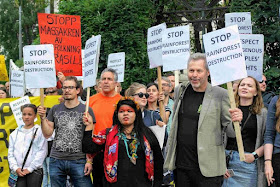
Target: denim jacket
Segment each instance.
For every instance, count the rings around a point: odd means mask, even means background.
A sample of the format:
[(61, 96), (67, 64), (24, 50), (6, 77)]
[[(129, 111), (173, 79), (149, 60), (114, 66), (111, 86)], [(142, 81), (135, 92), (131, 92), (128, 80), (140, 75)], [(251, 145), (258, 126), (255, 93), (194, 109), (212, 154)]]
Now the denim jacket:
[(280, 135), (276, 130), (275, 128), (277, 119), (276, 118), (275, 114), (276, 112), (276, 104), (279, 97), (280, 96), (277, 96), (273, 97), (270, 103), (268, 108), (268, 112), (266, 124), (266, 129), (264, 137), (264, 144), (273, 144), (274, 146), (273, 150), (273, 154), (280, 153)]

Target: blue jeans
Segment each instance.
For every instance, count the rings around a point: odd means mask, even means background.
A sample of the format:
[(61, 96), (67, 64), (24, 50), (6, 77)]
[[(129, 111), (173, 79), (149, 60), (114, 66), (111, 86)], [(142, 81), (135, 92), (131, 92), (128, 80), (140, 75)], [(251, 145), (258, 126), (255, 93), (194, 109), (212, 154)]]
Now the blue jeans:
[(45, 187), (51, 187), (51, 183), (49, 173), (49, 167), (50, 157), (46, 157), (43, 163), (43, 182), (42, 186)]
[[(233, 151), (230, 159), (228, 169), (233, 169), (235, 175), (234, 176), (227, 179), (224, 179), (223, 186), (224, 187), (241, 187), (239, 186), (246, 187), (257, 187), (257, 177), (258, 173), (257, 169), (257, 165), (256, 161), (255, 161), (251, 163), (247, 163), (243, 161), (240, 161), (239, 153), (237, 151)], [(228, 150), (226, 150), (226, 155), (229, 155), (230, 151)]]
[(90, 176), (85, 176), (84, 173), (84, 168), (86, 163), (86, 159), (71, 160), (67, 160), (57, 159), (51, 157), (50, 160), (50, 164), (49, 168), (50, 172), (51, 184), (52, 187), (65, 187), (66, 183), (67, 175), (69, 175), (75, 187), (93, 187), (92, 182)]

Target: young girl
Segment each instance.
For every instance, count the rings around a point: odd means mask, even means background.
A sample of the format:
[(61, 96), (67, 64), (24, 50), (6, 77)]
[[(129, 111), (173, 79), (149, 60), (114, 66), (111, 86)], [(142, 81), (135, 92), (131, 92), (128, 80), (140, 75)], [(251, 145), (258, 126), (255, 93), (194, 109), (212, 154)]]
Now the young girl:
[[(26, 104), (22, 106), (22, 118), (25, 125), (21, 125), (12, 132), (9, 138), (9, 144), (8, 157), (9, 165), (11, 172), (16, 173), (18, 176), (16, 187), (28, 187), (30, 186), (35, 187), (41, 187), (43, 176), (43, 171), (42, 166), (47, 153), (47, 142), (42, 133), (40, 126), (33, 124), (37, 114), (37, 107), (33, 104)], [(27, 153), (32, 141), (33, 137), (35, 137), (33, 141), (32, 145), (28, 154)], [(27, 157), (26, 161), (24, 162), (26, 155)]]

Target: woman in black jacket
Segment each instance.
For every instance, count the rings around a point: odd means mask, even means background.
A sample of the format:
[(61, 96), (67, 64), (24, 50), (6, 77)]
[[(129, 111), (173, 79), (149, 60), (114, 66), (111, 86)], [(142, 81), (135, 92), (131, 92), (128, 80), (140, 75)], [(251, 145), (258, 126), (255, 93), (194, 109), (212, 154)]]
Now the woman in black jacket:
[(84, 122), (86, 126), (83, 142), (83, 152), (88, 153), (96, 153), (102, 150), (104, 151), (104, 160), (103, 162), (105, 175), (106, 179), (104, 179), (104, 186), (109, 187), (150, 187), (152, 186), (157, 187), (161, 186), (163, 169), (163, 158), (159, 144), (155, 136), (151, 130), (144, 125), (140, 108), (133, 98), (129, 97), (124, 97), (117, 103), (113, 118), (113, 125), (111, 129), (107, 129), (98, 133), (97, 135), (92, 135), (93, 126), (91, 116), (87, 115), (84, 115)]

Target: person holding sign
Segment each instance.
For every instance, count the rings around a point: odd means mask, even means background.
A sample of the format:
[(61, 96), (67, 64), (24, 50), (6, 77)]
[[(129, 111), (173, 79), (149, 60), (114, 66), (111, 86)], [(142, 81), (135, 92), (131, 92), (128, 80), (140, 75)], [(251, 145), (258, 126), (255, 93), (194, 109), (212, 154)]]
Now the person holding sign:
[(103, 179), (106, 187), (125, 187), (129, 186), (138, 187), (161, 187), (163, 168), (163, 159), (160, 147), (156, 137), (150, 129), (143, 124), (142, 113), (139, 105), (130, 97), (122, 97), (115, 107), (113, 119), (113, 126), (98, 133), (91, 135), (95, 125), (92, 125), (92, 121), (91, 117), (88, 118), (84, 115), (84, 122), (87, 126), (85, 130), (83, 141), (83, 151), (87, 153), (96, 153), (102, 150), (104, 151), (104, 158), (103, 162), (105, 175)]
[(226, 165), (225, 152), (222, 139), (223, 129), (227, 132), (228, 136), (234, 137), (235, 133), (232, 125), (232, 121), (241, 121), (242, 117), (242, 113), (240, 109), (229, 109), (230, 107), (227, 91), (220, 87), (213, 87), (208, 82), (209, 70), (206, 61), (205, 54), (199, 53), (195, 53), (189, 57), (187, 71), (189, 82), (184, 82), (175, 88), (175, 95), (173, 121), (168, 139), (167, 145), (168, 149), (164, 167), (169, 170), (174, 170), (176, 187), (209, 186), (215, 186), (220, 187), (222, 184), (223, 176), (226, 172)]
[[(165, 96), (163, 92), (159, 94), (158, 85), (157, 83), (149, 83), (147, 86), (147, 93), (149, 94), (148, 101), (147, 109), (151, 111), (154, 111), (160, 114), (159, 103), (160, 101), (164, 101)], [(166, 124), (168, 123), (169, 116), (171, 112), (171, 109), (167, 106), (165, 106), (165, 118), (163, 122)]]
[(41, 127), (39, 125), (35, 125), (34, 121), (37, 115), (37, 107), (33, 104), (24, 104), (21, 108), (24, 125), (19, 126), (18, 128), (13, 131), (9, 137), (9, 145), (8, 156), (9, 166), (11, 170), (11, 173), (16, 173), (18, 177), (16, 184), (17, 187), (30, 187), (28, 186), (37, 187), (41, 187), (43, 176), (43, 162), (47, 154), (47, 142), (42, 133)]
[[(109, 68), (107, 68), (102, 71), (101, 76), (100, 84), (101, 88), (101, 92), (90, 97), (89, 101), (89, 105), (92, 109), (94, 112), (96, 118), (96, 122), (94, 131), (94, 135), (101, 131), (107, 128), (110, 128), (113, 123), (114, 106), (121, 97), (121, 95), (116, 92), (115, 89), (118, 80), (118, 76), (117, 72), (113, 69)], [(102, 187), (102, 177), (104, 177), (104, 171), (102, 163), (103, 158), (103, 154), (97, 154), (93, 160), (93, 182), (95, 187)]]
[(245, 154), (245, 161), (240, 161), (239, 153), (238, 152), (237, 143), (235, 138), (228, 138), (226, 148), (226, 152), (228, 164), (228, 170), (225, 176), (226, 179), (224, 180), (223, 187), (234, 186), (262, 187), (265, 186), (265, 178), (263, 170), (264, 166), (263, 154), (264, 154), (263, 138), (265, 130), (266, 119), (267, 115), (267, 111), (263, 104), (262, 96), (260, 88), (258, 82), (255, 78), (249, 76), (249, 77), (242, 79), (239, 83), (236, 90), (235, 95), (236, 106), (241, 109), (243, 114), (243, 118), (241, 122), (241, 134), (242, 136)]
[(129, 96), (131, 97), (133, 96), (135, 100), (139, 105), (142, 112), (143, 120), (144, 124), (148, 127), (157, 125), (162, 126), (164, 125), (160, 116), (158, 113), (151, 111), (146, 109), (147, 102), (147, 98), (149, 98), (149, 94), (147, 92), (146, 86), (142, 84), (138, 83), (134, 83), (129, 86), (129, 87), (125, 92), (125, 96)]
[(276, 187), (280, 187), (280, 99), (279, 95), (273, 97), (268, 107), (268, 113), (267, 118), (266, 129), (264, 137), (264, 151), (265, 173), (268, 185), (269, 186), (271, 186), (274, 182)]
[[(42, 126), (42, 131), (45, 137), (46, 138), (50, 138), (55, 130), (55, 136), (51, 150), (49, 167), (50, 171), (51, 186), (66, 186), (66, 177), (69, 175), (75, 187), (92, 187), (92, 184), (90, 176), (92, 169), (92, 159), (86, 159), (86, 154), (82, 152), (82, 146), (83, 132), (85, 128), (83, 121), (83, 116), (86, 107), (78, 101), (78, 95), (80, 92), (80, 85), (76, 77), (71, 76), (64, 79), (62, 87), (64, 102), (58, 105), (53, 106), (46, 117), (46, 109), (39, 105), (38, 112), (41, 118)], [(93, 119), (93, 124), (95, 122), (93, 111), (89, 108), (89, 113)]]

